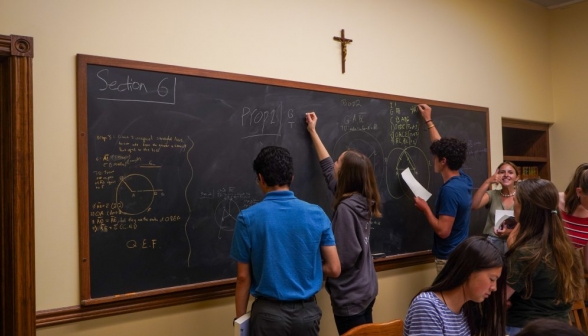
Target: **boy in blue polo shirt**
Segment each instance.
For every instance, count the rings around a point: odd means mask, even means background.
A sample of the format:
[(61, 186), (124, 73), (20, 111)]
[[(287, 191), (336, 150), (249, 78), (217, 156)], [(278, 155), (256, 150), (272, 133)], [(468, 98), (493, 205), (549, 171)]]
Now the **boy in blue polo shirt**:
[(242, 211), (238, 216), (231, 248), (231, 257), (238, 262), (236, 291), (235, 295), (236, 315), (238, 317), (246, 313), (250, 293), (256, 299), (252, 305), (250, 325), (250, 332), (254, 335), (318, 335), (322, 311), (316, 302), (315, 295), (321, 288), (323, 277), (339, 277), (341, 267), (329, 218), (320, 207), (297, 199), (289, 189), (293, 176), (293, 165), (291, 155), (285, 148), (273, 146), (262, 148), (253, 164), (259, 186), (265, 195), (262, 201)]

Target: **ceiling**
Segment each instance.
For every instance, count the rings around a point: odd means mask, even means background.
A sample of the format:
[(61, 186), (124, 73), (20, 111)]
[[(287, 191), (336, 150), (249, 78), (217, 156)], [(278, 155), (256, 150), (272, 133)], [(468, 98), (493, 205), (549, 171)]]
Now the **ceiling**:
[(549, 9), (553, 9), (573, 4), (584, 1), (586, 0), (528, 0), (530, 1), (545, 7)]

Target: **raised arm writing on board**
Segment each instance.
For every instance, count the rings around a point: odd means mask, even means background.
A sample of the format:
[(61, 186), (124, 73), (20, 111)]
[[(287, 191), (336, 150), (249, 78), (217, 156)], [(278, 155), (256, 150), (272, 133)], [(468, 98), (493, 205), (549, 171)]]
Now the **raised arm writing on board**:
[(432, 112), (432, 108), (426, 104), (419, 104), (418, 107), (422, 117), (424, 119), (430, 135), (431, 142), (433, 142), (441, 139), (441, 135), (440, 135), (431, 118)]
[(314, 112), (307, 112), (306, 115), (307, 129), (309, 133), (320, 161), (330, 156), (327, 150), (323, 144), (316, 130), (316, 126), (318, 118)]

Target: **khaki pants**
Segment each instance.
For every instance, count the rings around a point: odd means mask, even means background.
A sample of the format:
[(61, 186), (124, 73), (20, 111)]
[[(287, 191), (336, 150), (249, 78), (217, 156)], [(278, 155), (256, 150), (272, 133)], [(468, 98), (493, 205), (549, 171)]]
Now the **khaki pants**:
[(435, 258), (435, 264), (437, 272), (438, 275), (444, 267), (446, 265), (447, 261), (446, 259), (441, 259)]

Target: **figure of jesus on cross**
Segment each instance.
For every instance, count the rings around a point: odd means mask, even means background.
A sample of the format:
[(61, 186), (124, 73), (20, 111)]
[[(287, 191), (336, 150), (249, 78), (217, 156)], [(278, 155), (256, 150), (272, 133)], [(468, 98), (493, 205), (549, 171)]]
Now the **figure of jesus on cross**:
[(334, 36), (334, 40), (335, 40), (341, 43), (342, 53), (342, 73), (345, 73), (345, 64), (347, 52), (347, 44), (351, 43), (353, 41), (350, 39), (346, 39), (344, 33), (344, 29), (341, 29), (341, 37)]

